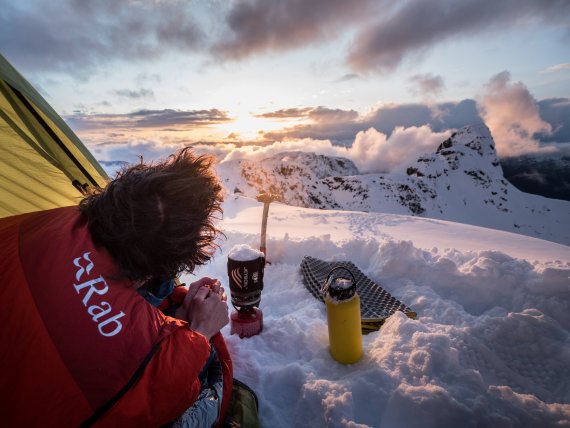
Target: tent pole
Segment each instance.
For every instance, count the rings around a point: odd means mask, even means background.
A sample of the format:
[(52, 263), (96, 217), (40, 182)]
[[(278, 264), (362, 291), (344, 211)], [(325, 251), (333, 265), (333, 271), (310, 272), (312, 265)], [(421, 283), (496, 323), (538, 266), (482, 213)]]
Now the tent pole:
[(30, 103), (23, 94), (12, 86), (8, 84), (14, 93), (18, 98), (26, 107), (30, 111), (34, 117), (43, 128), (48, 134), (58, 145), (75, 165), (87, 179), (91, 182), (93, 186), (100, 187), (96, 181), (76, 158), (59, 138), (55, 133), (47, 124)]

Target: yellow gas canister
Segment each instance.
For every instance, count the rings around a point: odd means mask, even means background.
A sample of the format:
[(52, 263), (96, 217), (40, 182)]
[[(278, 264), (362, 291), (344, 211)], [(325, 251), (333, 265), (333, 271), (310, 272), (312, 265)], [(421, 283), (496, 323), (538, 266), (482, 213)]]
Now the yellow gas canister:
[[(326, 304), (329, 336), (330, 352), (333, 358), (340, 363), (347, 364), (356, 363), (362, 356), (362, 340), (360, 306), (360, 300), (356, 288), (356, 282), (351, 271), (341, 266), (337, 266), (329, 272), (327, 279), (321, 290)], [(350, 275), (338, 274), (342, 269)]]

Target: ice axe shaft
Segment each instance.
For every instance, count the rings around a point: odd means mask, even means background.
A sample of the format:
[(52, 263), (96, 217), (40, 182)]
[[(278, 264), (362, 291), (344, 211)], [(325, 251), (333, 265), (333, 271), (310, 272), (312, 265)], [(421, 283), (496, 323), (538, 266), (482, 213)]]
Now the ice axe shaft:
[(261, 229), (260, 250), (266, 257), (266, 237), (269, 208), (270, 203), (278, 199), (276, 196), (270, 193), (261, 193), (256, 198), (258, 202), (263, 202), (264, 204), (263, 209)]
[(264, 204), (263, 210), (262, 221), (261, 230), (260, 251), (262, 251), (266, 256), (266, 238), (267, 224), (269, 208), (270, 203), (266, 202)]

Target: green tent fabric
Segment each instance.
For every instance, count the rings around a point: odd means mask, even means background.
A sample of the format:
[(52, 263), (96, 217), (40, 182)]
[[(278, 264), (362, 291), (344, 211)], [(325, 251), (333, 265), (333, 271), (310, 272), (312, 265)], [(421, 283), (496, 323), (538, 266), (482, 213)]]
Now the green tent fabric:
[(97, 161), (63, 120), (40, 95), (1, 54), (0, 56), (0, 218), (23, 213), (77, 204), (85, 192), (91, 187), (104, 187), (109, 178)]

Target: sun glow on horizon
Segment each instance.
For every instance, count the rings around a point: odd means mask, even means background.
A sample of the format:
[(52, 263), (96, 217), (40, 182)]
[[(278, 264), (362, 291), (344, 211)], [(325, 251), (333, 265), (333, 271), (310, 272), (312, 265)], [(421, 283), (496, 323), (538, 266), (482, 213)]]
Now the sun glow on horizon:
[(230, 112), (230, 114), (234, 119), (233, 121), (216, 126), (216, 129), (227, 133), (228, 138), (249, 141), (263, 140), (263, 134), (270, 131), (274, 131), (282, 129), (292, 125), (291, 120), (285, 120), (271, 119), (257, 116), (249, 112)]

